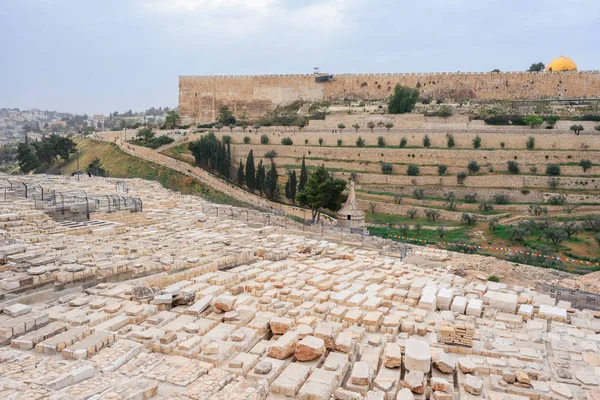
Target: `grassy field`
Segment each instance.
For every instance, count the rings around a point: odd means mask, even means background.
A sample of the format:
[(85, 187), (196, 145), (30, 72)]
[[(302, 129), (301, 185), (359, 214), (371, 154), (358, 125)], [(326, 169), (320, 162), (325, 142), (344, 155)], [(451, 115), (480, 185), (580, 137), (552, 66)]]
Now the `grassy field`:
[[(130, 155), (120, 150), (115, 144), (95, 141), (88, 139), (81, 139), (76, 142), (80, 151), (79, 160), (80, 169), (84, 170), (95, 158), (100, 158), (102, 168), (108, 171), (109, 177), (124, 178), (138, 178), (160, 182), (164, 187), (173, 190), (186, 194), (198, 195), (211, 202), (251, 208), (251, 205), (238, 201), (214, 189), (195, 179), (173, 170), (141, 159)], [(71, 173), (77, 170), (77, 158), (73, 157), (69, 162), (61, 165), (60, 169), (65, 173)]]

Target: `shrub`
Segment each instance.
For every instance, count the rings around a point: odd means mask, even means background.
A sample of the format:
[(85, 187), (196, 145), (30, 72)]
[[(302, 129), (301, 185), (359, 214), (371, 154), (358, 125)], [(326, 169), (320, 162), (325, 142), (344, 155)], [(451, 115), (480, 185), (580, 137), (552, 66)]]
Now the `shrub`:
[(249, 136), (245, 136), (243, 139), (243, 143), (245, 144), (249, 144), (250, 142), (250, 138)]
[(547, 214), (548, 210), (546, 207), (543, 207), (539, 205), (530, 205), (529, 208), (529, 212), (530, 214), (535, 216), (539, 216), (543, 214)]
[(418, 165), (414, 164), (409, 164), (407, 168), (407, 175), (411, 176), (415, 176), (419, 175), (420, 171), (420, 169)]
[(509, 202), (509, 196), (506, 194), (495, 194), (493, 197), (493, 201), (497, 204), (501, 205), (508, 204)]
[(360, 135), (356, 141), (356, 146), (359, 147), (364, 147), (365, 143), (365, 140), (361, 137), (360, 138)]
[(540, 117), (535, 115), (527, 115), (523, 120), (524, 123), (529, 126), (533, 129), (535, 127), (540, 125), (544, 122), (543, 118)]
[(394, 197), (394, 203), (397, 204), (401, 204), (403, 200), (403, 195), (401, 194), (396, 194)]
[(463, 213), (460, 220), (468, 225), (474, 225), (477, 221), (477, 217), (474, 215), (466, 213)]
[(549, 187), (553, 189), (557, 188), (559, 185), (559, 180), (556, 178), (552, 178), (554, 177), (550, 178), (549, 177), (548, 183)]
[(456, 196), (454, 192), (451, 191), (444, 194), (444, 198), (447, 204), (447, 207), (451, 210), (455, 209), (457, 205), (456, 202)]
[(393, 165), (389, 163), (382, 163), (381, 166), (381, 170), (383, 174), (391, 174), (393, 170)]
[(437, 116), (446, 118), (452, 116), (453, 114), (453, 110), (451, 106), (447, 105), (443, 105), (439, 107), (435, 114)]
[(307, 144), (308, 146), (309, 141), (308, 137), (307, 140), (306, 138), (304, 142), (306, 146)]
[(287, 137), (281, 140), (281, 144), (283, 145), (290, 146), (288, 145), (293, 145), (293, 142), (291, 138)]
[(554, 205), (564, 205), (567, 201), (566, 196), (563, 194), (559, 194), (551, 197), (548, 201), (549, 204)]
[(404, 148), (407, 144), (407, 139), (406, 137), (402, 137), (402, 138), (399, 145), (400, 148)]
[(426, 210), (425, 211), (425, 215), (427, 219), (434, 221), (440, 217), (440, 213), (438, 210), (432, 209), (428, 209)]
[(454, 138), (452, 134), (447, 134), (447, 147), (449, 148), (453, 148), (455, 146), (455, 142)]
[(530, 172), (533, 174), (537, 174), (537, 166), (533, 165), (535, 166), (531, 166), (530, 168)]
[(597, 124), (594, 128), (596, 131), (600, 131), (600, 123), (598, 126)]
[(477, 162), (473, 160), (472, 162), (471, 160), (467, 166), (467, 168), (470, 174), (476, 174), (479, 172), (480, 168), (480, 167)]
[(322, 146), (323, 142), (323, 138), (319, 138), (318, 140), (319, 146)]
[(337, 139), (337, 146), (341, 146), (342, 144), (342, 139)]
[(418, 214), (418, 210), (415, 208), (411, 208), (407, 210), (407, 215), (408, 215), (410, 219), (414, 219), (417, 215)]
[(535, 147), (535, 138), (532, 136), (530, 136), (527, 140), (526, 145), (526, 149), (529, 150), (533, 150)]
[(583, 168), (583, 172), (586, 172), (592, 166), (592, 162), (590, 160), (586, 159), (583, 159), (577, 164)]
[(352, 125), (352, 126), (355, 130), (357, 133), (360, 127), (360, 125), (356, 123)]
[(225, 144), (231, 144), (231, 140), (232, 140), (231, 136), (227, 135), (224, 135), (222, 138), (222, 142)]
[(500, 142), (500, 145), (503, 150), (505, 147), (505, 142), (501, 141), (503, 142)]
[(424, 189), (420, 188), (415, 188), (413, 191), (413, 197), (420, 200), (424, 198)]
[(468, 203), (475, 203), (477, 200), (477, 193), (471, 193), (473, 194), (468, 194), (464, 196), (464, 201)]
[(261, 134), (260, 143), (264, 145), (269, 143), (269, 139), (268, 135), (264, 134), (262, 136)]
[(550, 176), (558, 176), (561, 174), (560, 167), (558, 164), (548, 164), (546, 167), (546, 174)]
[(445, 174), (447, 170), (447, 166), (443, 164), (439, 164), (438, 167), (438, 175), (442, 176), (443, 175)]
[(457, 183), (459, 184), (463, 184), (467, 177), (468, 176), (466, 172), (462, 171), (457, 174)]
[(499, 282), (500, 280), (501, 279), (497, 276), (495, 275), (491, 275), (488, 277), (488, 281), (493, 282)]
[(390, 97), (388, 103), (388, 112), (391, 114), (395, 114), (408, 113), (412, 111), (418, 99), (419, 95), (419, 90), (417, 89), (404, 86), (397, 84), (394, 89), (394, 93)]
[(378, 147), (385, 147), (386, 144), (384, 139), (383, 136), (379, 136), (377, 140), (377, 143)]
[(490, 219), (488, 223), (488, 227), (489, 231), (494, 232), (497, 230), (499, 223), (499, 218), (497, 217), (493, 217), (495, 218)]
[(429, 148), (431, 145), (431, 141), (428, 135), (425, 135), (423, 138), (423, 146), (427, 148)]
[(488, 212), (493, 210), (493, 206), (489, 201), (485, 201), (478, 205), (479, 210), (483, 211)]
[(512, 160), (507, 162), (508, 172), (512, 174), (518, 174), (520, 173), (520, 169), (518, 164), (516, 161), (512, 161)]
[(476, 150), (477, 149), (481, 147), (481, 138), (478, 134), (473, 140), (473, 146)]
[(272, 159), (277, 157), (277, 152), (274, 150), (270, 150), (264, 154), (264, 158), (267, 158)]

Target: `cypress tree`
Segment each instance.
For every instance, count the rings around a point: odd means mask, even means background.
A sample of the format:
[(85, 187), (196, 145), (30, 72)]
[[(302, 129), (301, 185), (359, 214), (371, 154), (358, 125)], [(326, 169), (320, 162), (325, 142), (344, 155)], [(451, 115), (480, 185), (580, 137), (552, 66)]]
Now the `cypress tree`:
[(245, 181), (244, 167), (240, 158), (239, 166), (237, 172), (237, 182), (238, 186), (242, 187)]
[(290, 175), (288, 179), (289, 184), (290, 188), (290, 197), (287, 197), (293, 202), (291, 203), (295, 203), (296, 196), (297, 190), (297, 179), (296, 172), (297, 171), (293, 170)]
[(232, 165), (231, 152), (231, 148), (229, 143), (227, 143), (226, 148), (226, 156), (225, 160), (226, 170), (225, 174), (227, 178), (228, 181), (230, 177), (230, 170)]
[(272, 159), (271, 161), (271, 165), (270, 169), (266, 178), (266, 189), (267, 197), (272, 200), (277, 196), (278, 190), (278, 174), (276, 165)]
[(255, 166), (254, 162), (253, 151), (251, 150), (248, 154), (246, 164), (246, 174), (245, 178), (246, 182), (246, 185), (251, 192), (254, 192), (256, 189), (256, 177)]
[(298, 192), (302, 192), (308, 180), (308, 174), (305, 162), (305, 156), (303, 156), (301, 168), (300, 177), (298, 188)]
[(256, 175), (256, 187), (261, 195), (265, 192), (266, 175), (265, 168), (261, 160), (258, 165)]

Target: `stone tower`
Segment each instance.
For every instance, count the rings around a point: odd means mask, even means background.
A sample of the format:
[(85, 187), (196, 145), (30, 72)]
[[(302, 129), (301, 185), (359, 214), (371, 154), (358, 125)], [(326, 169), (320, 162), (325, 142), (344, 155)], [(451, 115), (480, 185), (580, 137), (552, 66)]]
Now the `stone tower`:
[(364, 230), (365, 226), (365, 213), (360, 208), (356, 199), (354, 185), (354, 181), (350, 181), (350, 189), (348, 197), (342, 208), (338, 211), (337, 216), (338, 226), (348, 228), (360, 230)]

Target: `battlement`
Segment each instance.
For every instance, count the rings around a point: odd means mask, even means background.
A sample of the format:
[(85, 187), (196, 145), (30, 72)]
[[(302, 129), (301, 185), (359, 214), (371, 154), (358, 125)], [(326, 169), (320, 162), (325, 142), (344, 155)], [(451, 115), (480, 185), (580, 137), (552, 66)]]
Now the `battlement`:
[[(542, 75), (546, 76), (553, 75), (565, 75), (600, 74), (600, 70), (587, 70), (583, 71), (541, 72), (514, 71), (486, 72), (419, 72), (397, 73), (348, 73), (332, 74), (336, 77), (346, 77), (350, 78), (355, 77), (390, 77), (388, 78), (411, 76), (478, 76), (501, 75), (523, 75), (527, 76), (534, 75)], [(315, 74), (266, 74), (262, 75), (180, 75), (179, 79), (243, 79), (296, 77), (301, 78), (313, 78)]]

